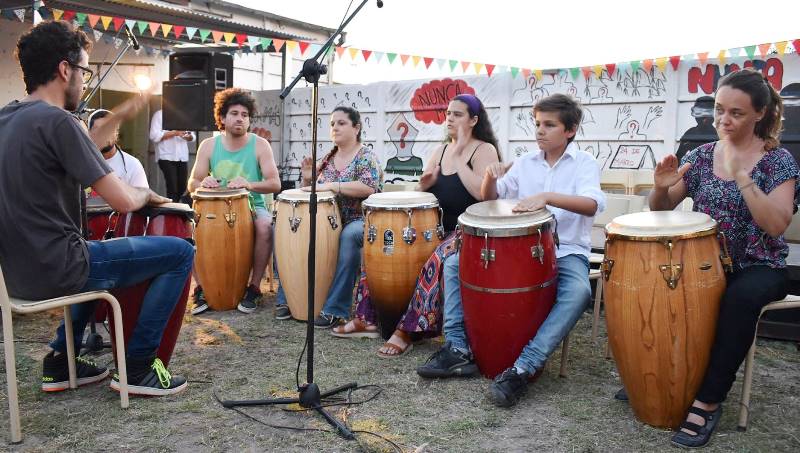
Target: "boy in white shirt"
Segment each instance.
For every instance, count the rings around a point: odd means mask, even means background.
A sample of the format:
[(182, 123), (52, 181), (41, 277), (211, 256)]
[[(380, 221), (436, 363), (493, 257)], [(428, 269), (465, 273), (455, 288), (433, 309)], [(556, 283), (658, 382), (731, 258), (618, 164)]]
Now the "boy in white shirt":
[[(571, 97), (561, 94), (555, 94), (539, 101), (534, 108), (537, 144), (540, 150), (532, 152), (511, 163), (497, 163), (488, 167), (481, 188), (483, 200), (503, 199), (520, 199), (514, 211), (534, 211), (547, 207), (554, 215), (557, 221), (560, 245), (556, 252), (559, 271), (556, 302), (552, 310), (535, 335), (525, 347), (514, 365), (495, 378), (490, 388), (490, 397), (496, 405), (504, 407), (514, 406), (525, 391), (529, 378), (542, 368), (547, 359), (573, 327), (590, 300), (589, 270), (590, 236), (594, 215), (605, 208), (605, 197), (600, 187), (600, 166), (591, 154), (581, 151), (573, 141), (582, 117), (581, 105)], [(444, 322), (445, 345), (416, 371), (423, 377), (449, 377), (476, 374), (477, 368), (470, 352), (464, 325), (458, 271), (459, 254), (447, 258), (444, 264), (445, 297)]]

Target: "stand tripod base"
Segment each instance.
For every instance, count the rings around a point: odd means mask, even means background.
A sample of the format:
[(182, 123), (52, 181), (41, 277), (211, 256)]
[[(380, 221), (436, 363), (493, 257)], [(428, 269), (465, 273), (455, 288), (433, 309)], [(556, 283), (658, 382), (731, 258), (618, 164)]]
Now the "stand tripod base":
[(319, 387), (314, 383), (302, 385), (299, 391), (299, 396), (296, 398), (278, 398), (258, 400), (226, 400), (221, 402), (223, 407), (230, 408), (241, 406), (257, 406), (266, 405), (289, 404), (297, 403), (302, 407), (312, 409), (319, 413), (332, 426), (336, 429), (337, 433), (347, 440), (351, 440), (355, 439), (354, 434), (341, 422), (329, 414), (321, 405), (321, 399), (342, 392), (357, 388), (357, 383), (350, 383), (333, 389), (324, 393), (320, 393)]

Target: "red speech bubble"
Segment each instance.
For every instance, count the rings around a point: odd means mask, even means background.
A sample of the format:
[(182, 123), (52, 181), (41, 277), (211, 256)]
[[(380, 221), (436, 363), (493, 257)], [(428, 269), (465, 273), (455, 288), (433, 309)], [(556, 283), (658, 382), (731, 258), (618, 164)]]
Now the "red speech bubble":
[(425, 123), (443, 124), (446, 118), (446, 109), (451, 99), (456, 96), (462, 94), (475, 94), (475, 90), (462, 80), (453, 80), (448, 78), (441, 80), (434, 80), (424, 84), (415, 91), (410, 103), (411, 108), (414, 112), (415, 118)]

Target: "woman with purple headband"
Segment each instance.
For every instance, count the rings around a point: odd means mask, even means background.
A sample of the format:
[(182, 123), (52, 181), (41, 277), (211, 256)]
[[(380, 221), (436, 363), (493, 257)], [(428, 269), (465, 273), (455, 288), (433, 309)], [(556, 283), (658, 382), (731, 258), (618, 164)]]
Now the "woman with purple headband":
[[(440, 335), (442, 327), (442, 293), (441, 270), (445, 258), (455, 252), (455, 229), (458, 217), (469, 206), (480, 201), (480, 186), (487, 167), (491, 164), (500, 161), (497, 142), (485, 108), (478, 98), (470, 94), (462, 94), (451, 99), (446, 112), (446, 141), (432, 152), (416, 190), (430, 192), (436, 196), (444, 213), (443, 224), (447, 236), (437, 248), (423, 267), (408, 308), (391, 337), (376, 353), (382, 358), (395, 358), (409, 351), (414, 340)], [(332, 334), (338, 337), (378, 337), (375, 314), (366, 284), (366, 279), (362, 276), (357, 292), (356, 317), (345, 325), (333, 329)]]

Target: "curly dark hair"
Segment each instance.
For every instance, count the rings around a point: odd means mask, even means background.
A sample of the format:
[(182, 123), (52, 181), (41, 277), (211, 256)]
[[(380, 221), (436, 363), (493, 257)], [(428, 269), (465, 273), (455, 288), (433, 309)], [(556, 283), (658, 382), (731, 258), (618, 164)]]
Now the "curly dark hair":
[(27, 93), (30, 94), (40, 86), (48, 83), (56, 78), (58, 66), (63, 61), (78, 65), (82, 51), (90, 52), (92, 45), (85, 33), (66, 21), (43, 21), (21, 36), (17, 44), (16, 55), (22, 70)]
[(252, 118), (256, 112), (255, 100), (250, 93), (239, 88), (229, 88), (216, 93), (214, 99), (214, 116), (216, 125), (219, 131), (225, 131), (224, 120), (231, 105), (241, 105), (248, 109), (248, 115)]

